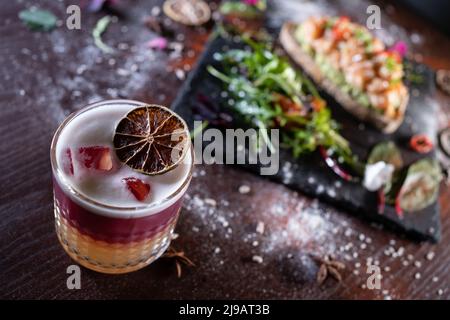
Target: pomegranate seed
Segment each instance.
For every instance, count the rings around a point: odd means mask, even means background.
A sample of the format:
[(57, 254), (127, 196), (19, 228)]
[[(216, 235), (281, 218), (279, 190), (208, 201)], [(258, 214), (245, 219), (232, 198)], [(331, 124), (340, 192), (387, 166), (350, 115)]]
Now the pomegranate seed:
[(140, 201), (144, 201), (147, 197), (149, 195), (150, 189), (150, 185), (137, 178), (133, 177), (128, 177), (121, 180), (126, 183), (127, 186), (130, 191), (135, 197), (136, 199)]

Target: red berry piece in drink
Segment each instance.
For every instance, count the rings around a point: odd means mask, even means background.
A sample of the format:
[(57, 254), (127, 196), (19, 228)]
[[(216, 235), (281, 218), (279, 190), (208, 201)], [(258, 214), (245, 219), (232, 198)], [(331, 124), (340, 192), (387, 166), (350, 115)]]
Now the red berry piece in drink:
[(71, 150), (70, 148), (66, 148), (64, 155), (63, 162), (63, 171), (67, 174), (74, 175), (74, 170), (72, 156)]
[(137, 178), (133, 177), (128, 177), (121, 180), (126, 183), (127, 187), (137, 200), (142, 201), (143, 201), (148, 197), (150, 190), (150, 185)]
[(89, 169), (94, 169), (104, 171), (109, 171), (112, 169), (113, 165), (110, 150), (108, 147), (98, 146), (92, 146), (88, 147), (80, 147), (79, 152), (80, 158), (84, 166)]

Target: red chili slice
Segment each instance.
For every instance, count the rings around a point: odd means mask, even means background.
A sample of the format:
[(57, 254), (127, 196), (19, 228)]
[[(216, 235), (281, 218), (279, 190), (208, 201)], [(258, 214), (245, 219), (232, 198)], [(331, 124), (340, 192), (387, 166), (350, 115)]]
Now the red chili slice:
[(281, 94), (275, 93), (273, 95), (275, 100), (280, 106), (283, 112), (284, 113), (289, 115), (302, 114), (303, 109), (302, 105), (300, 105), (296, 103), (291, 99)]
[(330, 167), (333, 171), (336, 174), (340, 177), (347, 181), (354, 181), (355, 179), (354, 177), (345, 171), (338, 165), (337, 161), (333, 159), (328, 155), (327, 151), (323, 146), (319, 146), (319, 150), (321, 155), (328, 167)]
[(338, 40), (342, 39), (343, 36), (345, 32), (349, 30), (347, 25), (346, 25), (350, 20), (349, 18), (345, 16), (341, 16), (336, 22), (334, 26), (333, 27), (332, 31), (334, 38)]
[(384, 189), (383, 187), (378, 190), (378, 212), (379, 214), (383, 214), (385, 209), (385, 198)]
[(411, 137), (410, 142), (410, 147), (415, 151), (421, 153), (427, 153), (431, 151), (434, 147), (433, 143), (429, 137), (423, 134), (418, 134)]
[(326, 105), (325, 101), (322, 99), (318, 98), (314, 98), (311, 103), (311, 105), (314, 111), (318, 112), (322, 110)]
[(395, 209), (397, 216), (401, 219), (403, 219), (403, 210), (400, 203), (402, 191), (400, 190), (397, 196), (396, 195), (395, 204)]

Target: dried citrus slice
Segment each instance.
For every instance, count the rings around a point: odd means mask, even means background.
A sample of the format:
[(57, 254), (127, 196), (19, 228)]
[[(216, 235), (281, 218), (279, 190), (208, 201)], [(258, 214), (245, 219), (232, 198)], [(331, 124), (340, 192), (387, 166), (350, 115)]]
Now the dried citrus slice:
[(206, 2), (202, 0), (166, 0), (163, 5), (163, 10), (166, 15), (175, 21), (189, 26), (197, 26), (207, 22), (210, 18), (211, 14), (211, 10)]
[(148, 106), (139, 107), (129, 112), (117, 125), (113, 141), (116, 153), (120, 161), (137, 171), (141, 172), (148, 175), (158, 175), (173, 169), (182, 161), (189, 147), (189, 132), (186, 123), (177, 115), (172, 111), (165, 107), (157, 105), (146, 105)]

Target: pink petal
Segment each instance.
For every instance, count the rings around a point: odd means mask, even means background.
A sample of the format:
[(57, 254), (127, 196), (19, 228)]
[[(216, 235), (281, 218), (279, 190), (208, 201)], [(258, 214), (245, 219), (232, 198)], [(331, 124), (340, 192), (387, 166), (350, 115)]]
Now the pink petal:
[(243, 0), (244, 3), (248, 5), (254, 6), (258, 4), (259, 0)]
[(88, 8), (87, 6), (88, 11), (93, 12), (97, 12), (101, 10), (104, 4), (108, 3), (112, 5), (117, 4), (118, 0), (90, 0), (89, 4), (88, 2)]
[(406, 43), (402, 41), (398, 41), (390, 48), (390, 52), (391, 51), (397, 52), (401, 57), (404, 57), (406, 54), (408, 50), (408, 47)]
[(130, 191), (135, 197), (136, 199), (140, 201), (144, 201), (147, 197), (150, 192), (151, 187), (150, 186), (150, 185), (139, 179), (134, 177), (128, 177), (121, 180), (126, 183), (127, 186)]
[(151, 40), (147, 43), (147, 47), (148, 47), (152, 49), (164, 50), (168, 46), (168, 42), (165, 38), (161, 37), (158, 37)]

